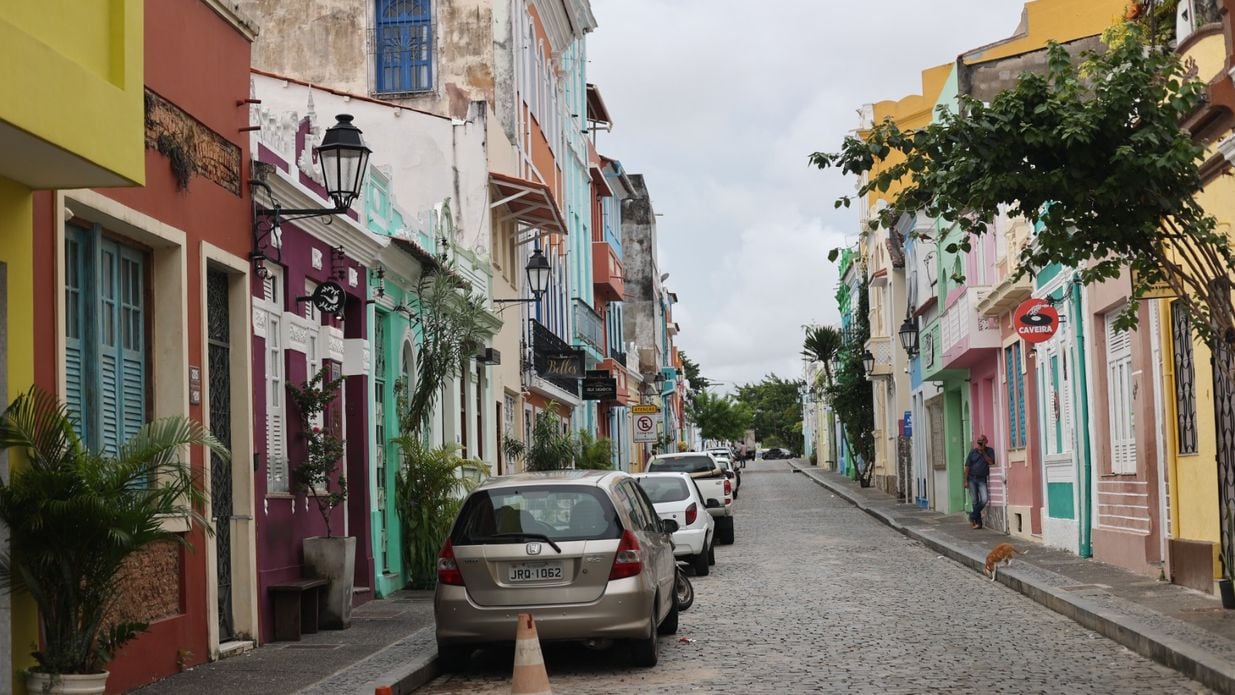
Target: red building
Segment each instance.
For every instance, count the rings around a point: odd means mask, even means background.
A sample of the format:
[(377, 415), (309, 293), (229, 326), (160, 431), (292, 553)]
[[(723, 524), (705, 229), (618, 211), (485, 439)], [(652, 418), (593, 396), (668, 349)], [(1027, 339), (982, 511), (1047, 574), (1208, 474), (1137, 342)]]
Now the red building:
[(36, 330), (36, 383), (59, 394), (81, 421), (82, 436), (93, 446), (113, 450), (147, 420), (182, 414), (205, 424), (234, 453), (230, 462), (208, 460), (198, 448), (191, 452), (192, 465), (203, 477), (212, 501), (204, 516), (213, 519), (214, 536), (182, 519), (168, 521), (189, 543), (149, 548), (132, 558), (124, 581), (128, 590), (117, 609), (122, 619), (148, 621), (151, 629), (126, 647), (110, 665), (109, 691), (121, 692), (217, 657), (221, 644), (250, 638), (256, 631), (249, 336), (249, 287), (251, 235), (248, 128), (249, 64), (254, 28), (217, 0), (164, 0), (144, 3), (146, 185), (141, 188), (78, 190), (39, 194), (36, 199), (36, 292), (49, 301)]

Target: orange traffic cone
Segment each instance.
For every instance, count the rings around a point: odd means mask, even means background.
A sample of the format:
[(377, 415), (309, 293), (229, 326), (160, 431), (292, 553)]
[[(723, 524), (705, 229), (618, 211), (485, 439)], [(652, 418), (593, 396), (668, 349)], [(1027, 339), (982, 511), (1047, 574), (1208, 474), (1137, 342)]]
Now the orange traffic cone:
[(552, 695), (536, 629), (531, 614), (521, 613), (518, 618), (518, 625), (516, 637), (511, 695)]

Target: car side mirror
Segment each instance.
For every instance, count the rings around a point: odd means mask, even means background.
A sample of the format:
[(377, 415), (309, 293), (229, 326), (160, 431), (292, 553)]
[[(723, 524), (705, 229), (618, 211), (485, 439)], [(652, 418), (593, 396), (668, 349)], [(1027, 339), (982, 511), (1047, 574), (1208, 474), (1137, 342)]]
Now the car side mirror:
[(679, 530), (680, 526), (674, 519), (661, 519), (660, 524), (663, 532), (667, 534), (672, 534)]
[(730, 479), (736, 478), (735, 477), (736, 473), (732, 470), (729, 470), (725, 471), (725, 476)]
[(719, 500), (712, 498), (710, 498), (705, 501), (705, 508), (711, 509), (712, 508), (720, 508), (723, 506)]

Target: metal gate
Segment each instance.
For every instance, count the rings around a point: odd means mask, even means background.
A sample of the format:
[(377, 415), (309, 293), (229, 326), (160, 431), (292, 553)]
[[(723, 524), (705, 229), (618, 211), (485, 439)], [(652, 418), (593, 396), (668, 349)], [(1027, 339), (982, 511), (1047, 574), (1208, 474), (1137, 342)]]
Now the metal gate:
[[(231, 449), (231, 431), (229, 313), (229, 278), (224, 272), (209, 270), (207, 274), (207, 304), (209, 419), (211, 432), (227, 449)], [(213, 514), (214, 540), (217, 552), (217, 581), (220, 641), (234, 637), (234, 623), (232, 603), (231, 523), (233, 514), (233, 492), (232, 469), (229, 462), (211, 453), (211, 495)]]
[(1235, 366), (1235, 356), (1229, 348), (1219, 348), (1214, 354), (1214, 370), (1215, 410), (1217, 437), (1217, 461), (1219, 490), (1221, 551), (1224, 558), (1235, 557), (1235, 541), (1232, 537), (1232, 524), (1235, 519), (1235, 387), (1230, 377)]

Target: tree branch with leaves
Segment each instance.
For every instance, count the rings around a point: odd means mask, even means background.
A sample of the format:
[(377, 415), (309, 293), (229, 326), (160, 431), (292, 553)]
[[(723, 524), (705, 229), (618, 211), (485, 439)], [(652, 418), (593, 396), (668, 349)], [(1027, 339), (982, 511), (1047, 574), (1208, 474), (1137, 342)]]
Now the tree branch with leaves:
[[(1130, 269), (1132, 300), (1142, 299), (1163, 284), (1177, 293), (1197, 335), (1209, 345), (1235, 341), (1235, 312), (1231, 300), (1233, 254), (1230, 242), (1196, 199), (1203, 186), (1199, 170), (1205, 151), (1180, 125), (1202, 105), (1203, 88), (1182, 59), (1171, 50), (1150, 44), (1142, 25), (1119, 24), (1104, 35), (1107, 51), (1085, 53), (1075, 60), (1062, 45), (1048, 46), (1046, 74), (1026, 73), (989, 103), (961, 94), (954, 108), (940, 108), (933, 123), (916, 130), (902, 130), (890, 119), (845, 140), (839, 153), (813, 153), (810, 163), (866, 177), (856, 196), (838, 198), (837, 207), (901, 185), (898, 195), (869, 222), (890, 228), (900, 215), (924, 215), (960, 229), (963, 238), (947, 249), (969, 251), (971, 238), (985, 233), (1001, 212), (1026, 218), (1038, 232), (1020, 253), (1017, 278), (1053, 264), (1076, 268), (1085, 285), (1118, 278)], [(1119, 329), (1136, 326), (1138, 303), (1131, 300), (1117, 319)], [(895, 152), (897, 162), (882, 167)]]

